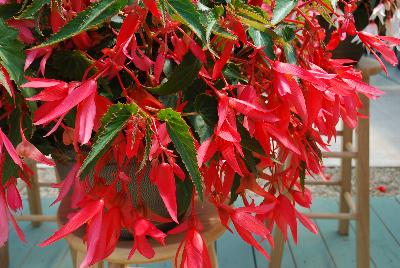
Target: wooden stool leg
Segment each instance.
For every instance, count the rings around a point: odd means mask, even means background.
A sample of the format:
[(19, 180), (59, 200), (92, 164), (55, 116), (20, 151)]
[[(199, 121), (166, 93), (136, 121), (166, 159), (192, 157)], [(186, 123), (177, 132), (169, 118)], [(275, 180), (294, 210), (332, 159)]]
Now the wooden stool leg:
[(69, 246), (70, 250), (71, 257), (73, 265), (74, 268), (77, 268), (77, 251), (72, 248), (73, 247)]
[(75, 268), (79, 268), (81, 263), (83, 262), (85, 255), (82, 253), (77, 251), (75, 254), (76, 254), (75, 257), (76, 255), (75, 262)]
[(128, 265), (124, 264), (120, 264), (112, 263), (109, 262), (108, 264), (108, 268), (128, 268)]
[[(351, 187), (352, 165), (352, 158), (341, 158), (341, 174), (340, 197), (340, 213), (349, 213), (350, 209), (345, 199), (344, 195), (346, 192), (351, 193)], [(348, 151), (347, 146), (350, 143), (352, 143), (353, 131), (347, 127), (344, 127), (343, 132), (342, 151)], [(339, 234), (344, 235), (348, 235), (349, 231), (349, 219), (339, 220), (338, 230)]]
[[(81, 252), (77, 251), (76, 256), (75, 268), (79, 268), (81, 263), (82, 263), (85, 257), (85, 254)], [(103, 268), (103, 262), (100, 262), (95, 264), (91, 266), (89, 267), (91, 268)]]
[[(38, 179), (38, 172), (37, 168), (36, 163), (30, 160), (27, 160), (28, 167), (33, 171), (33, 175), (30, 179), (31, 187), (27, 189), (28, 197), (29, 204), (30, 214), (38, 215), (42, 215), (42, 209), (40, 195), (40, 191)], [(41, 223), (40, 221), (32, 221), (32, 226), (34, 227), (38, 227), (42, 224)]]
[[(357, 138), (358, 158), (356, 164), (356, 176), (357, 198), (356, 209), (358, 214), (358, 218), (356, 226), (356, 233), (357, 267), (362, 268), (368, 268), (370, 264), (370, 239), (369, 216), (369, 178), (370, 174), (369, 167), (369, 119), (360, 119), (357, 131)], [(363, 107), (360, 112), (360, 113), (369, 117), (369, 100), (364, 96), (360, 96), (363, 103)]]
[(271, 257), (271, 261), (269, 265), (269, 268), (280, 268), (281, 266), (282, 259), (284, 248), (284, 239), (282, 233), (278, 227), (276, 226), (275, 225), (274, 236), (274, 249), (272, 250)]
[(208, 246), (207, 247), (207, 248), (209, 255), (211, 263), (211, 267), (213, 268), (217, 268), (219, 267), (218, 262), (217, 256), (215, 248), (215, 244), (214, 242)]
[(6, 242), (6, 244), (2, 247), (0, 249), (0, 268), (8, 268), (9, 264), (9, 257), (8, 242)]

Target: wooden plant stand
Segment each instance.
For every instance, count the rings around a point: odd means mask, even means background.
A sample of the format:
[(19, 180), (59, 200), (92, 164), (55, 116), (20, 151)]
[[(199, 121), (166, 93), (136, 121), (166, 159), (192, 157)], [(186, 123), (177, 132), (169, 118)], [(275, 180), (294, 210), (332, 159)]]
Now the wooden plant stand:
[[(370, 174), (369, 155), (369, 99), (361, 95), (360, 97), (364, 107), (358, 112), (367, 117), (360, 119), (358, 125), (354, 131), (346, 127), (342, 131), (338, 131), (338, 135), (343, 137), (341, 152), (324, 152), (322, 157), (329, 158), (341, 158), (341, 179), (333, 181), (305, 181), (309, 184), (330, 186), (335, 185), (340, 187), (340, 194), (339, 213), (305, 213), (309, 218), (322, 219), (335, 219), (339, 220), (338, 233), (341, 235), (348, 235), (349, 231), (349, 220), (356, 220), (356, 256), (358, 268), (367, 268), (370, 266), (369, 199)], [(368, 57), (362, 57), (356, 68), (362, 72), (364, 82), (369, 84), (369, 77), (381, 73), (381, 66), (376, 60)], [(284, 246), (284, 240), (280, 231), (275, 227), (274, 235), (275, 247), (271, 255), (271, 259), (270, 268), (280, 268), (281, 264)], [(352, 158), (356, 161), (355, 203), (351, 191), (351, 190)], [(356, 144), (356, 148), (353, 147), (353, 135), (355, 136)]]
[[(128, 264), (143, 264), (167, 261), (171, 261), (174, 267), (174, 258), (180, 243), (183, 240), (185, 233), (170, 236), (169, 234), (165, 241), (165, 246), (162, 246), (150, 239), (149, 240), (155, 251), (155, 255), (152, 259), (148, 259), (136, 252), (130, 260), (127, 259), (134, 241), (120, 241), (112, 254), (104, 260), (110, 268), (123, 268), (128, 267)], [(215, 208), (212, 204), (206, 201), (202, 202), (196, 200), (195, 205), (197, 215), (204, 227), (202, 234), (204, 240), (207, 245), (208, 252), (210, 256), (211, 262), (213, 268), (218, 268), (218, 263), (215, 248), (215, 241), (224, 233), (226, 229), (220, 222), (217, 210)], [(72, 257), (75, 267), (79, 267), (85, 256), (86, 252), (86, 247), (82, 239), (83, 233), (83, 229), (79, 229), (65, 238), (69, 245)], [(68, 198), (64, 198), (61, 202), (58, 212), (57, 218), (59, 226), (61, 226), (67, 222), (67, 216), (70, 211)], [(103, 261), (92, 266), (93, 267), (98, 268), (103, 267)]]

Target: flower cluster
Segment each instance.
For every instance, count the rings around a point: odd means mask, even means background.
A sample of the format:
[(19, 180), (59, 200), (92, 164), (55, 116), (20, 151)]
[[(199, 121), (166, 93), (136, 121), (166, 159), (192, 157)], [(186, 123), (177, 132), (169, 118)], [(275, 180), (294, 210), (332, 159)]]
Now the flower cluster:
[(391, 1), (385, 0), (380, 2), (372, 11), (370, 18), (370, 22), (364, 30), (372, 34), (378, 34), (379, 30), (378, 23), (384, 28), (386, 36), (390, 36), (398, 38), (400, 37), (400, 1)]
[[(57, 186), (61, 191), (55, 202), (70, 199), (74, 213), (67, 223), (40, 246), (46, 246), (62, 238), (86, 224), (87, 256), (80, 267), (87, 267), (109, 256), (116, 247), (122, 228), (134, 237), (130, 258), (136, 251), (147, 258), (155, 256), (149, 238), (163, 245), (166, 236), (186, 232), (181, 246), (183, 267), (209, 267), (208, 254), (202, 236), (202, 227), (193, 205), (195, 198), (212, 203), (217, 210), (222, 224), (230, 231), (235, 228), (239, 236), (269, 258), (255, 235), (273, 244), (270, 232), (276, 224), (287, 239), (288, 228), (296, 242), (298, 221), (312, 232), (317, 233), (316, 225), (297, 210), (296, 205), (309, 208), (313, 199), (304, 184), (305, 176), (323, 174), (321, 152), (336, 135), (336, 126), (340, 120), (353, 129), (357, 124), (362, 95), (372, 99), (382, 95), (381, 91), (363, 82), (361, 73), (354, 68), (348, 59), (332, 59), (332, 52), (346, 36), (358, 37), (381, 63), (378, 53), (391, 64), (398, 64), (392, 47), (400, 43), (395, 37), (379, 36), (356, 29), (353, 12), (357, 7), (357, 0), (342, 0), (343, 13), (324, 0), (275, 0), (271, 1), (245, 0), (218, 1), (198, 0), (98, 0), (53, 0), (39, 5), (23, 5), (17, 1), (0, 1), (4, 7), (21, 6), (15, 13), (0, 20), (0, 82), (2, 86), (0, 108), (2, 121), (0, 125), (0, 169), (4, 183), (0, 185), (0, 247), (7, 239), (8, 219), (16, 225), (11, 212), (21, 208), (22, 204), (15, 183), (18, 177), (29, 183), (30, 169), (21, 159), (26, 158), (54, 166), (37, 148), (47, 153), (55, 149), (74, 152), (75, 160), (64, 180)], [(325, 45), (326, 31), (319, 23), (320, 17), (335, 22), (337, 27)], [(160, 229), (160, 222), (180, 224), (169, 232)], [(157, 196), (150, 197), (146, 189), (155, 189)], [(160, 209), (150, 199), (161, 199)]]

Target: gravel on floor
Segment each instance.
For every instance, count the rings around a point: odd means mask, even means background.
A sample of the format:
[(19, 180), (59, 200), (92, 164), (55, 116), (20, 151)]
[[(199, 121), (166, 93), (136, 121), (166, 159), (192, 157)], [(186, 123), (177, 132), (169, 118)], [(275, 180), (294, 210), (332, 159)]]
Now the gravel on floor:
[[(370, 167), (370, 192), (371, 196), (396, 196), (400, 195), (400, 167)], [(314, 197), (339, 197), (339, 186), (331, 186), (309, 185), (308, 187), (312, 193)], [(326, 167), (325, 172), (326, 176), (332, 180), (338, 180), (340, 177), (340, 167)], [(352, 191), (355, 192), (355, 169), (353, 166), (352, 175)]]

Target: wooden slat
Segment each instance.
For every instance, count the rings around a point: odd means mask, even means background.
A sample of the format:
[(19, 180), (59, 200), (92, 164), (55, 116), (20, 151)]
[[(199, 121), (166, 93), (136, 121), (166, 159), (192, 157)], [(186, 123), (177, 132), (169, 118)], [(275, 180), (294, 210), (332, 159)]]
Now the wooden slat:
[[(371, 228), (370, 237), (371, 257), (377, 267), (399, 268), (400, 260), (400, 248), (395, 240), (387, 230), (380, 219), (376, 215), (373, 211), (370, 214), (370, 222)], [(392, 207), (387, 207), (386, 209), (392, 212), (393, 205)], [(354, 229), (356, 225), (355, 222), (350, 222)]]
[(241, 240), (237, 233), (233, 234), (227, 231), (217, 242), (217, 248), (216, 246), (218, 260), (221, 268), (228, 267), (242, 267), (255, 268), (256, 266), (254, 261), (253, 252), (251, 246)]
[[(358, 216), (358, 219), (356, 223), (357, 257), (357, 268), (369, 268), (370, 246), (370, 233), (369, 200), (370, 164), (369, 157), (369, 118), (361, 118), (358, 123), (358, 126), (356, 130), (356, 136), (358, 152), (358, 157), (356, 163), (356, 181), (355, 185), (357, 190), (356, 199), (356, 208)], [(363, 105), (359, 112), (367, 117), (370, 117), (369, 108), (369, 99), (365, 96), (360, 96), (360, 99)], [(369, 78), (364, 75), (364, 82), (369, 83)], [(363, 72), (369, 72), (368, 70)]]
[(1, 247), (0, 248), (0, 268), (7, 268), (9, 265), (9, 255), (8, 244), (7, 242)]
[(345, 192), (344, 194), (344, 198), (347, 205), (348, 206), (351, 213), (355, 213), (356, 215), (356, 208), (351, 195), (349, 192)]
[(135, 267), (152, 268), (172, 268), (173, 266), (171, 262), (160, 262), (162, 263), (145, 264), (144, 264), (133, 266), (130, 267)]
[(373, 197), (372, 199), (371, 206), (375, 213), (380, 219), (385, 227), (391, 235), (396, 241), (399, 246), (400, 244), (400, 218), (398, 213), (395, 212), (400, 212), (400, 205), (397, 201), (395, 197), (389, 197), (385, 198), (379, 197)]
[[(294, 246), (293, 241), (286, 245), (281, 268), (302, 267), (333, 267), (328, 259), (331, 255), (337, 267), (355, 267), (355, 237), (354, 228), (356, 223), (352, 220), (349, 236), (341, 236), (336, 233), (337, 220), (315, 220), (323, 237), (315, 236), (303, 227), (299, 228), (299, 246)], [(39, 249), (36, 245), (52, 234), (56, 229), (55, 223), (45, 223), (42, 227), (34, 228), (27, 222), (21, 222), (20, 225), (26, 236), (28, 243), (24, 244), (17, 238), (14, 231), (10, 228), (10, 268), (28, 267), (33, 268), (72, 268), (72, 263), (65, 241), (57, 242), (52, 246)], [(371, 267), (397, 267), (400, 262), (400, 248), (393, 234), (396, 230), (400, 231), (400, 218), (396, 213), (399, 209), (400, 205), (394, 197), (390, 198), (381, 197), (372, 199), (372, 207), (377, 213), (371, 213), (371, 255), (376, 265), (372, 262)], [(243, 252), (243, 248), (247, 246), (238, 236), (225, 233), (231, 237), (217, 243), (217, 253), (221, 268), (228, 267), (250, 267), (267, 267), (267, 263), (263, 257), (255, 252), (256, 266), (252, 266), (251, 261), (253, 254), (251, 247)], [(312, 207), (312, 211), (337, 212), (337, 199), (327, 199), (315, 198)], [(45, 213), (55, 213), (56, 207), (47, 207), (53, 200), (44, 198), (42, 202)], [(153, 268), (173, 268), (169, 263), (156, 263), (149, 265), (140, 265), (140, 267)], [(297, 264), (293, 263), (290, 247), (292, 247), (293, 255)], [(241, 259), (250, 258), (250, 266)], [(221, 252), (226, 257), (220, 258)], [(26, 199), (23, 203), (26, 207)], [(264, 246), (268, 247), (265, 241)], [(315, 239), (320, 239), (316, 243)]]
[(321, 185), (332, 186), (339, 185), (341, 184), (341, 180), (307, 180), (306, 179), (305, 184), (310, 185)]
[(23, 215), (17, 215), (13, 217), (18, 221), (27, 221), (44, 222), (56, 222), (57, 220), (55, 215), (38, 215), (27, 214)]
[[(337, 231), (337, 220), (315, 220), (316, 225), (317, 224), (320, 235), (323, 236), (325, 242), (328, 249), (334, 259), (336, 264), (338, 268), (345, 267), (355, 267), (356, 264), (355, 235), (354, 229), (349, 228), (349, 232), (347, 236), (339, 235)], [(324, 211), (332, 213), (337, 212), (338, 210), (337, 200), (332, 198), (316, 198), (313, 203), (311, 207), (312, 211)], [(372, 261), (371, 262), (371, 267), (376, 267)]]
[[(42, 209), (40, 193), (39, 185), (38, 184), (39, 182), (37, 165), (36, 164), (33, 160), (27, 159), (26, 162), (29, 167), (32, 171), (32, 175), (33, 174), (30, 178), (31, 187), (29, 187), (27, 192), (29, 201), (30, 214), (37, 214), (35, 215), (43, 214)], [(32, 226), (36, 227), (40, 226), (41, 222), (39, 221), (32, 221)]]
[[(284, 250), (282, 257), (281, 267), (295, 267), (295, 262), (294, 262), (292, 254), (289, 247), (289, 243), (285, 243)], [(255, 257), (256, 263), (256, 267), (260, 268), (264, 267), (268, 267), (268, 262), (262, 254), (256, 250), (254, 250)], [(266, 241), (262, 241), (264, 242), (261, 242), (262, 247), (267, 251), (270, 256), (271, 256), (271, 248), (268, 242)]]
[[(10, 228), (9, 246), (10, 258), (10, 263), (9, 268), (18, 268), (23, 267), (22, 264), (25, 261), (30, 259), (30, 253), (37, 244), (44, 240), (48, 236), (52, 234), (49, 232), (56, 230), (56, 227), (54, 223), (51, 223), (54, 227), (45, 231), (41, 227), (37, 228), (32, 228), (32, 225), (28, 222), (20, 222), (18, 224), (26, 236), (27, 244), (20, 241), (13, 228)], [(53, 207), (49, 207), (49, 204), (51, 204), (51, 200), (47, 198), (43, 198), (42, 202), (43, 202), (46, 213), (51, 213), (55, 214), (57, 209), (57, 205)], [(23, 199), (23, 209), (22, 213), (29, 213), (28, 203), (27, 199)], [(46, 249), (43, 249), (42, 254), (46, 254)]]
[(321, 213), (312, 212), (308, 213), (303, 213), (310, 218), (315, 219), (354, 219), (356, 218), (356, 214), (352, 213)]
[[(322, 236), (315, 235), (301, 225), (299, 225), (298, 230), (298, 245), (295, 245), (290, 234), (289, 241), (293, 256), (296, 263), (294, 267), (300, 268), (321, 267), (327, 268), (336, 267), (336, 266), (330, 254), (321, 237)], [(293, 267), (292, 265), (287, 267)]]
[(347, 152), (322, 152), (322, 157), (327, 158), (353, 158), (357, 157), (357, 153), (355, 152), (349, 152), (345, 151)]
[(271, 262), (269, 266), (267, 267), (272, 268), (280, 268), (282, 264), (283, 255), (284, 253), (285, 243), (283, 234), (281, 230), (276, 226), (274, 227), (273, 234), (274, 248), (271, 253)]
[(52, 185), (56, 182), (40, 182), (38, 183), (39, 187), (52, 187)]
[[(379, 74), (382, 70), (382, 68), (378, 61), (374, 58), (365, 56), (363, 56), (359, 61), (356, 67), (357, 69), (361, 71), (364, 78)], [(363, 81), (366, 82), (370, 82), (368, 81)]]
[(73, 264), (69, 248), (67, 248), (67, 251), (62, 257), (57, 264), (57, 267), (53, 267), (56, 268), (69, 268), (73, 267)]
[[(351, 189), (352, 185), (351, 186), (352, 170), (352, 158), (347, 158), (345, 159), (341, 159), (341, 168), (340, 172), (341, 176), (341, 180), (339, 202), (340, 203), (339, 208), (340, 213), (350, 213), (350, 208), (349, 203), (346, 199), (345, 193), (351, 193)], [(348, 148), (348, 145), (352, 143), (353, 139), (353, 132), (350, 128), (345, 127), (343, 131), (342, 150), (345, 151), (345, 150), (352, 151), (352, 148)], [(349, 230), (349, 220), (340, 220), (338, 226), (338, 230), (340, 234), (344, 235), (348, 234)], [(352, 212), (355, 212), (354, 208)]]

